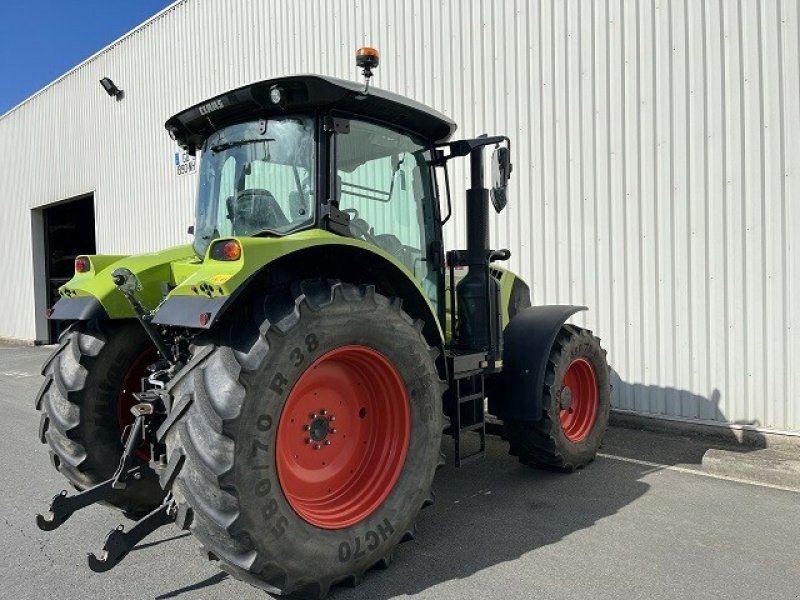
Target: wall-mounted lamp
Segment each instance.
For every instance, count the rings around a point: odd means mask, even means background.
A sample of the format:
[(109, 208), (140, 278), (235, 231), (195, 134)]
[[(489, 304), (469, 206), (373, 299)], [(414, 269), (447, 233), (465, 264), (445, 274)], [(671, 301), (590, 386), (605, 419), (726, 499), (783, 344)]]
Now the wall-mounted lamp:
[(123, 90), (119, 89), (109, 77), (105, 77), (100, 80), (101, 85), (108, 95), (114, 97), (119, 101), (125, 96)]

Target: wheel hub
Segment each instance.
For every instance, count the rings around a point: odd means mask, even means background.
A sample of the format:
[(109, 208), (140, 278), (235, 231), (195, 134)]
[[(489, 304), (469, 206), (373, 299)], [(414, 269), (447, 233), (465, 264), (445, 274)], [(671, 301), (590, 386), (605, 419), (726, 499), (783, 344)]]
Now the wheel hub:
[[(330, 420), (329, 418), (312, 415), (312, 422), (307, 426), (307, 430), (310, 436), (308, 440), (309, 443), (314, 442), (319, 442), (324, 441), (329, 433), (331, 433)], [(322, 414), (326, 413), (323, 409)]]
[(559, 394), (560, 414), (561, 427), (566, 438), (573, 443), (581, 442), (589, 436), (594, 427), (598, 412), (599, 400), (598, 385), (594, 369), (591, 363), (584, 358), (576, 358), (568, 366), (563, 379), (563, 386)]
[(410, 404), (404, 382), (394, 365), (381, 353), (363, 346), (351, 345), (332, 350), (315, 361), (300, 377), (289, 394), (279, 420), (276, 444), (276, 466), (281, 487), (289, 503), (299, 516), (313, 525), (328, 529), (344, 528), (363, 520), (375, 511), (391, 492), (401, 473), (410, 440), (411, 428)]

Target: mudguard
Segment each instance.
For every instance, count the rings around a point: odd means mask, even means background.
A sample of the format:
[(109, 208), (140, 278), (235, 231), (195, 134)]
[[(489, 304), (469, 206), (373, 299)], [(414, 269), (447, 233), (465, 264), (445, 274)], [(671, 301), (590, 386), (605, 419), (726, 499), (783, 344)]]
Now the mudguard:
[(366, 241), (338, 236), (326, 231), (312, 229), (281, 238), (253, 237), (219, 238), (214, 245), (234, 238), (241, 245), (241, 258), (231, 261), (217, 260), (210, 256), (211, 245), (203, 258), (196, 256), (191, 246), (182, 246), (155, 253), (131, 256), (89, 255), (90, 270), (77, 274), (59, 289), (60, 298), (50, 313), (50, 319), (83, 320), (97, 318), (121, 319), (135, 317), (130, 305), (114, 284), (111, 275), (116, 268), (124, 267), (134, 273), (142, 284), (140, 299), (145, 308), (151, 311), (153, 324), (201, 329), (208, 329), (234, 304), (237, 297), (264, 268), (278, 260), (314, 248), (324, 251), (346, 248), (380, 262), (382, 271), (390, 269), (405, 282), (408, 294), (415, 297), (420, 305), (420, 316), (431, 325), (431, 335), (438, 343), (444, 336), (434, 307), (412, 272), (394, 256)]
[(574, 314), (588, 308), (583, 306), (559, 305), (551, 305), (525, 308), (512, 318), (504, 332), (503, 370), (490, 393), (489, 412), (504, 420), (538, 421), (542, 418), (542, 403), (547, 363), (552, 346), (562, 325)]
[(326, 231), (314, 229), (300, 232), (283, 238), (249, 237), (222, 238), (215, 240), (212, 245), (224, 243), (229, 240), (236, 240), (242, 249), (239, 260), (227, 261), (211, 259), (211, 245), (203, 262), (175, 286), (157, 308), (152, 319), (153, 324), (201, 329), (209, 329), (234, 305), (237, 297), (261, 271), (277, 260), (315, 248), (333, 253), (339, 248), (349, 248), (374, 257), (382, 263), (384, 269), (392, 269), (407, 282), (412, 293), (417, 295), (424, 308), (426, 321), (435, 324), (437, 338), (442, 339), (443, 335), (434, 306), (412, 273), (397, 258), (367, 241), (339, 236)]
[(91, 296), (85, 296), (73, 298), (60, 298), (48, 313), (47, 318), (54, 320), (80, 320), (103, 319), (108, 318), (108, 314), (100, 301)]
[(52, 308), (48, 318), (55, 320), (85, 320), (97, 318), (126, 319), (135, 317), (130, 305), (114, 284), (111, 275), (116, 268), (123, 267), (134, 273), (142, 284), (141, 301), (147, 309), (154, 309), (162, 299), (162, 284), (173, 285), (193, 272), (200, 264), (191, 247), (185, 245), (167, 249), (160, 252), (130, 256), (114, 255), (83, 255), (89, 262), (89, 271), (77, 273), (66, 283), (59, 288), (60, 298)]

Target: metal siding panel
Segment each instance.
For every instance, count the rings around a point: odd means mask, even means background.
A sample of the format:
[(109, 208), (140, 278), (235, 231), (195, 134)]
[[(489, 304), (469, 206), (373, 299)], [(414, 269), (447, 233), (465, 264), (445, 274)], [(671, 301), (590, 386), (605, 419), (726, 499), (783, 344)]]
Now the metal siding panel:
[[(689, 306), (687, 327), (690, 332), (704, 331), (707, 327), (706, 301), (707, 269), (705, 214), (708, 204), (705, 192), (705, 179), (707, 164), (705, 97), (705, 8), (703, 3), (689, 0), (686, 5), (687, 43), (687, 81), (688, 91), (687, 108), (688, 120), (686, 124), (689, 148), (687, 155), (687, 206), (688, 266)], [(688, 390), (703, 390), (702, 398), (707, 397), (704, 382), (707, 370), (707, 334), (695, 336), (690, 344), (692, 357), (688, 382)], [(690, 396), (684, 407), (683, 417), (699, 418), (702, 401)]]
[(784, 358), (787, 352), (786, 335), (784, 330), (786, 319), (784, 300), (786, 282), (784, 278), (785, 243), (783, 225), (785, 218), (785, 154), (782, 77), (783, 63), (782, 39), (784, 34), (779, 1), (770, 1), (762, 3), (762, 67), (763, 71), (762, 94), (764, 109), (763, 140), (764, 171), (762, 175), (764, 182), (764, 282), (765, 370), (766, 384), (763, 389), (766, 398), (776, 401), (764, 401), (756, 418), (767, 427), (774, 427), (785, 420), (784, 404), (778, 400), (786, 397), (787, 391), (784, 384)]
[[(708, 355), (708, 369), (703, 387), (711, 400), (698, 410), (701, 419), (718, 419), (729, 411), (728, 405), (730, 396), (726, 358), (728, 334), (727, 322), (728, 306), (728, 292), (726, 284), (727, 209), (726, 200), (725, 162), (727, 154), (725, 135), (725, 66), (723, 62), (724, 44), (722, 9), (720, 0), (706, 0), (704, 7), (706, 12), (705, 25), (705, 78), (706, 91), (704, 108), (706, 123), (706, 185), (703, 193), (707, 200), (705, 216), (706, 255), (708, 259), (707, 304), (708, 317), (705, 342)], [(718, 193), (711, 193), (715, 188)]]
[[(786, 340), (787, 352), (783, 359), (783, 375), (787, 391), (800, 388), (800, 369), (791, 368), (800, 358), (800, 336), (791, 334), (798, 317), (798, 286), (800, 282), (800, 261), (796, 261), (798, 246), (792, 233), (800, 231), (800, 208), (797, 201), (790, 201), (786, 199), (800, 197), (800, 155), (795, 151), (787, 154), (784, 147), (785, 174), (784, 207), (784, 271), (782, 275), (785, 281), (786, 322), (782, 336)], [(782, 22), (785, 27), (783, 37), (783, 53), (784, 61), (782, 75), (784, 103), (784, 139), (794, 141), (800, 139), (800, 12), (797, 1), (786, 0), (781, 3)], [(786, 428), (800, 422), (800, 406), (793, 394), (786, 393), (783, 400)]]
[(657, 239), (658, 224), (655, 218), (657, 207), (655, 190), (656, 174), (655, 157), (657, 116), (655, 110), (655, 56), (653, 44), (655, 29), (655, 7), (650, 3), (643, 3), (638, 7), (637, 34), (637, 67), (639, 101), (638, 106), (638, 139), (640, 143), (640, 150), (637, 155), (637, 166), (639, 190), (639, 206), (638, 223), (640, 234), (640, 258), (638, 279), (640, 286), (637, 305), (639, 325), (636, 337), (641, 359), (641, 380), (650, 383), (642, 387), (637, 399), (637, 409), (648, 412), (656, 411), (657, 387), (661, 382), (658, 371), (659, 359), (658, 355), (659, 339), (658, 333), (659, 312), (658, 308)]
[[(507, 132), (514, 140), (513, 202), (492, 224), (492, 243), (512, 249), (511, 266), (530, 282), (535, 303), (577, 302), (592, 308), (576, 320), (603, 336), (614, 371), (616, 407), (654, 414), (800, 431), (800, 400), (787, 392), (800, 384), (800, 375), (790, 367), (800, 355), (800, 341), (790, 334), (797, 317), (800, 253), (791, 233), (800, 230), (800, 208), (788, 199), (797, 196), (800, 156), (786, 148), (800, 133), (800, 51), (797, 2), (786, 0), (565, 0), (493, 2), (486, 0), (272, 1), (182, 0), (0, 118), (0, 156), (0, 195), (8, 211), (0, 226), (5, 248), (32, 248), (30, 209), (89, 192), (95, 193), (98, 250), (131, 254), (187, 241), (185, 226), (192, 221), (196, 176), (175, 177), (171, 158), (176, 150), (161, 128), (165, 119), (187, 105), (251, 81), (294, 72), (320, 72), (353, 79), (352, 50), (363, 43), (380, 47), (383, 61), (373, 83), (433, 105), (458, 121), (460, 136)], [(0, 299), (0, 336), (34, 338), (32, 264), (6, 251), (0, 255), (0, 272), (11, 284)], [(452, 169), (454, 211), (445, 233), (449, 247), (465, 245), (463, 196), (469, 176), (463, 162)], [(122, 103), (108, 99), (96, 81), (110, 75), (127, 93)]]
[(756, 422), (766, 382), (764, 363), (765, 342), (764, 329), (764, 297), (763, 293), (764, 273), (764, 217), (763, 177), (764, 173), (762, 79), (761, 19), (760, 2), (741, 2), (741, 44), (743, 51), (743, 136), (744, 214), (743, 225), (745, 297), (745, 365), (746, 381), (745, 410), (741, 417), (749, 422)]
[[(626, 129), (631, 125), (625, 121), (626, 109), (625, 38), (625, 20), (623, 0), (610, 0), (609, 7), (608, 43), (609, 47), (609, 151), (609, 169), (608, 173), (610, 225), (609, 232), (612, 238), (611, 257), (610, 301), (613, 308), (613, 322), (609, 344), (612, 354), (609, 360), (617, 373), (616, 401), (619, 408), (634, 409), (632, 385), (623, 385), (633, 377), (627, 324), (629, 319), (628, 300), (628, 265), (630, 249), (627, 237), (627, 177), (625, 149)], [(625, 365), (625, 370), (620, 369), (621, 365)]]

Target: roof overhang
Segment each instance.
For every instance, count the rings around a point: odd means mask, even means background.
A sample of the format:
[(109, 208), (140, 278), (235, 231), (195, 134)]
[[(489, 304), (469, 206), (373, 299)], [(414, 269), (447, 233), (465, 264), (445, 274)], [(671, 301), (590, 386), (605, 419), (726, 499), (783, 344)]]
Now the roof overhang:
[[(256, 82), (211, 98), (179, 113), (168, 120), (165, 126), (178, 143), (191, 151), (200, 147), (213, 132), (230, 125), (256, 118), (266, 118), (286, 114), (324, 109), (336, 109), (376, 119), (408, 129), (434, 142), (447, 141), (457, 128), (454, 121), (418, 102), (397, 94), (371, 87), (365, 95), (363, 84), (317, 75), (299, 75)], [(270, 90), (276, 86), (281, 88), (283, 100), (277, 105), (270, 100)]]

